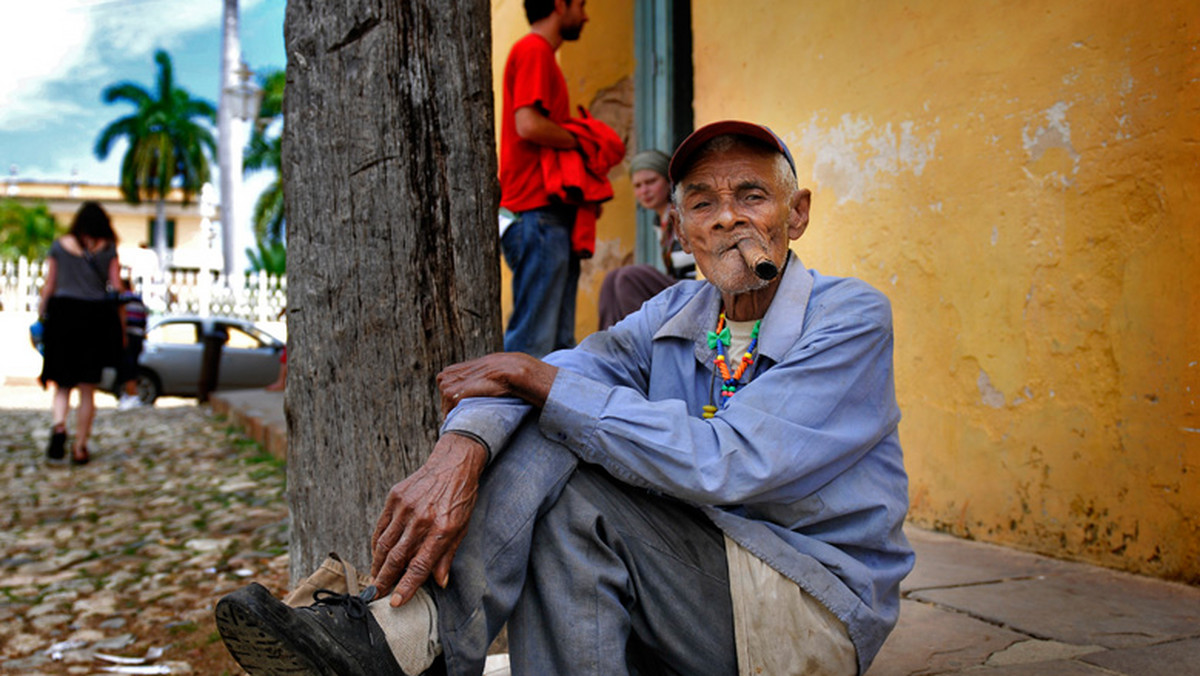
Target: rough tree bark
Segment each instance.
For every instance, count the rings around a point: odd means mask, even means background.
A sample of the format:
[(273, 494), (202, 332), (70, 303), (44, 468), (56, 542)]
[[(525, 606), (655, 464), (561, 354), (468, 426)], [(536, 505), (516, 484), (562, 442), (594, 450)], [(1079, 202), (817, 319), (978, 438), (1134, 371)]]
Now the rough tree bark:
[(289, 288), (289, 373), (285, 402), (289, 432), (288, 499), (292, 519), (291, 570), (293, 581), (308, 575), (331, 550), (362, 568), (369, 566), (369, 538), (389, 487), (421, 465), (436, 439), (440, 415), (435, 376), (445, 365), (500, 349), (499, 254), (495, 222), (498, 202), (490, 64), (490, 5), (484, 0), (288, 0), (284, 37), (288, 54), (283, 162), (288, 228)]

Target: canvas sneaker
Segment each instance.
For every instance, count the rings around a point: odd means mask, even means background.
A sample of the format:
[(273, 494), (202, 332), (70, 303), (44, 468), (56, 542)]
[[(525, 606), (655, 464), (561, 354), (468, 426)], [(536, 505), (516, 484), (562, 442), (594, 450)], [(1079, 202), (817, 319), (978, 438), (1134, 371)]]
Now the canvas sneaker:
[(314, 573), (304, 580), (282, 600), (285, 604), (292, 607), (301, 607), (313, 604), (316, 600), (315, 595), (319, 590), (327, 590), (339, 594), (357, 595), (371, 584), (371, 576), (357, 571), (351, 563), (342, 559), (336, 552), (331, 552)]
[(140, 399), (137, 395), (125, 394), (120, 397), (117, 407), (118, 411), (126, 411), (138, 408), (142, 406), (142, 403)]

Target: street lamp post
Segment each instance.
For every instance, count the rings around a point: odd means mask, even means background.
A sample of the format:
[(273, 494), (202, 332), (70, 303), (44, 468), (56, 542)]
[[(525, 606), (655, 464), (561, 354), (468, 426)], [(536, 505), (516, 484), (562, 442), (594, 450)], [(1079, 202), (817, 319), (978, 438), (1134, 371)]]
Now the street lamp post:
[(238, 234), (238, 217), (241, 206), (243, 149), (249, 138), (249, 123), (257, 117), (263, 90), (252, 80), (253, 74), (241, 60), (238, 32), (238, 0), (224, 0), (221, 71), (222, 79), (218, 109), (218, 156), (220, 175), (221, 221), (223, 272), (234, 285), (240, 282), (238, 273), (244, 269), (243, 256), (239, 258), (240, 249), (244, 247)]
[(235, 119), (244, 122), (252, 122), (257, 119), (263, 96), (263, 90), (253, 79), (254, 74), (243, 60), (235, 73), (237, 77), (237, 84), (229, 91), (230, 97), (231, 113)]

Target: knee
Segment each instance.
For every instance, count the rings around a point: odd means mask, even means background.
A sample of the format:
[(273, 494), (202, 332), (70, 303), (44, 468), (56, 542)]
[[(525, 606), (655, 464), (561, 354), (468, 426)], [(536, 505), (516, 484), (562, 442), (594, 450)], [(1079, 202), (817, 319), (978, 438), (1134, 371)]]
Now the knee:
[(518, 493), (528, 490), (536, 492), (561, 489), (561, 486), (574, 471), (578, 463), (577, 456), (565, 445), (546, 436), (538, 426), (536, 416), (530, 416), (520, 426), (504, 446), (498, 451), (483, 475), (483, 486), (497, 486), (500, 491)]

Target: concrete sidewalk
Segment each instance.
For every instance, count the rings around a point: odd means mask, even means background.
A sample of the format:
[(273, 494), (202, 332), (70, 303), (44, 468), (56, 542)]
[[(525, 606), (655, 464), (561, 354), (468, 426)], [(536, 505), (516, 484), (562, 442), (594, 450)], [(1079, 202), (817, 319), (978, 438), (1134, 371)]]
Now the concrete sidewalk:
[[(1130, 676), (1200, 676), (1200, 589), (970, 541), (911, 527), (907, 531), (918, 556), (915, 570), (903, 583), (901, 622), (883, 648), (867, 676), (915, 676), (967, 673), (995, 676), (1096, 676), (1118, 674)], [(257, 390), (214, 393), (213, 410), (224, 412), (280, 458), (287, 452), (282, 393)]]
[(1200, 675), (1200, 589), (959, 539), (910, 527), (907, 531), (918, 556), (915, 571), (903, 582), (901, 621), (869, 671), (869, 676), (899, 676), (969, 672), (997, 676)]

